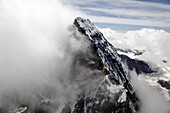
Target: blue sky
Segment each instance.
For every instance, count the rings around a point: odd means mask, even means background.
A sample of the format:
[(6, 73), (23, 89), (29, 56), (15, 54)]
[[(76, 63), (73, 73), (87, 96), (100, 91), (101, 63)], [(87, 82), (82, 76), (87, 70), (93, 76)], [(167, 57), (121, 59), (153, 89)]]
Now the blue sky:
[(92, 20), (97, 26), (102, 27), (108, 27), (118, 31), (137, 30), (143, 28), (147, 28), (162, 29), (168, 32), (170, 32), (170, 0), (99, 0), (86, 0), (82, 1), (74, 0), (70, 0), (70, 3), (77, 9), (88, 15), (88, 18)]

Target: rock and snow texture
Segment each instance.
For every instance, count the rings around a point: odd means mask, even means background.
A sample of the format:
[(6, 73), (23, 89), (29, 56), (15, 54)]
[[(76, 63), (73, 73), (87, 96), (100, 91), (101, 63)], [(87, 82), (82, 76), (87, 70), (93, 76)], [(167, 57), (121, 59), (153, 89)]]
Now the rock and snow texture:
[(133, 90), (131, 89), (131, 85), (129, 84), (129, 80), (127, 76), (127, 75), (123, 69), (123, 68), (119, 60), (119, 58), (114, 47), (105, 39), (103, 35), (90, 21), (90, 20), (83, 19), (79, 17), (76, 19), (75, 19), (74, 23), (80, 32), (84, 33), (91, 42), (94, 47), (96, 47), (96, 49), (97, 53), (101, 60), (102, 60), (103, 64), (111, 74), (113, 74), (116, 83), (124, 85), (124, 87), (127, 87), (127, 89), (130, 93), (132, 92), (133, 94)]
[[(168, 100), (170, 99), (169, 90), (170, 89), (167, 89), (170, 78), (169, 73), (170, 75), (170, 55), (169, 51), (170, 45), (169, 46), (170, 40), (170, 33), (160, 30), (150, 29), (144, 28), (140, 30), (124, 32), (124, 33), (117, 32), (112, 30), (108, 28), (102, 28), (104, 29), (99, 29), (104, 35), (106, 39), (116, 47), (119, 55), (125, 57), (127, 58), (125, 59), (132, 59), (127, 62), (127, 66), (129, 62), (134, 69), (135, 69), (134, 64), (137, 64), (138, 60), (139, 61), (144, 65), (137, 73), (137, 74), (141, 74), (142, 77), (146, 79), (149, 83), (150, 84), (154, 86), (157, 86), (167, 98)], [(144, 67), (148, 67), (146, 69), (142, 68)], [(148, 75), (146, 76), (142, 76), (143, 75)], [(137, 53), (136, 55), (136, 51), (137, 49)]]
[[(104, 34), (105, 38), (117, 48), (119, 48), (118, 51), (119, 54), (123, 54), (127, 55), (131, 58), (135, 59), (135, 58), (146, 61), (147, 62), (152, 62), (160, 66), (165, 72), (169, 73), (170, 71), (170, 56), (169, 52), (170, 44), (169, 46), (170, 40), (170, 33), (168, 33), (162, 30), (146, 29), (146, 28), (139, 30), (133, 31), (129, 31), (125, 33), (119, 33), (110, 29), (106, 28), (107, 29), (100, 29), (100, 31)], [(137, 49), (138, 53), (142, 53), (139, 55), (135, 55), (135, 52)]]
[[(81, 33), (85, 37), (77, 37), (79, 41), (81, 38), (85, 38), (85, 40), (88, 40), (89, 44), (87, 51), (80, 53), (81, 52), (76, 53), (72, 68), (72, 72), (75, 77), (79, 76), (77, 81), (78, 85), (77, 89), (81, 90), (76, 101), (70, 102), (68, 103), (74, 103), (74, 107), (68, 104), (66, 106), (62, 111), (62, 113), (98, 113), (119, 113), (117, 112), (126, 113), (136, 113), (138, 109), (138, 105), (139, 99), (138, 99), (132, 86), (128, 75), (125, 71), (123, 64), (122, 64), (118, 55), (115, 48), (105, 39), (103, 35), (94, 25), (90, 20), (79, 17), (75, 19), (73, 27)], [(87, 73), (82, 73), (82, 71), (86, 70), (88, 69), (89, 72), (95, 72), (95, 73), (87, 75)], [(79, 67), (85, 67), (84, 70), (83, 69)], [(89, 76), (87, 77), (82, 77), (84, 76)]]

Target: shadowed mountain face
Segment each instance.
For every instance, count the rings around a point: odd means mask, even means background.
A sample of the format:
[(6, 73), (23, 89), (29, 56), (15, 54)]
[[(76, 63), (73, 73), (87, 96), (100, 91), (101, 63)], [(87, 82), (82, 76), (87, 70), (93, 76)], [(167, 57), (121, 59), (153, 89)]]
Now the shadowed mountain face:
[(133, 59), (125, 55), (119, 55), (119, 56), (121, 59), (121, 61), (127, 64), (129, 70), (135, 70), (137, 74), (149, 74), (154, 75), (155, 74), (156, 75), (161, 73), (161, 69), (158, 67), (152, 68), (154, 67), (150, 66), (147, 62), (141, 60), (135, 59)]
[[(72, 81), (73, 83), (76, 82), (78, 83), (78, 89), (81, 89), (81, 91), (77, 98), (74, 102), (70, 102), (66, 105), (62, 111), (62, 113), (136, 113), (138, 109), (138, 103), (139, 101), (131, 84), (129, 77), (129, 75), (125, 72), (119, 57), (117, 53), (115, 48), (106, 40), (101, 32), (87, 19), (83, 19), (79, 17), (75, 19), (73, 27), (75, 27), (84, 36), (85, 40), (88, 40), (89, 45), (85, 51), (76, 53), (73, 61), (72, 70), (72, 75), (78, 79)], [(82, 37), (77, 37), (80, 41)], [(83, 73), (84, 69), (86, 71)], [(73, 103), (75, 104), (68, 104)]]
[(156, 82), (160, 84), (160, 85), (168, 90), (170, 90), (170, 81), (161, 80), (161, 79)]

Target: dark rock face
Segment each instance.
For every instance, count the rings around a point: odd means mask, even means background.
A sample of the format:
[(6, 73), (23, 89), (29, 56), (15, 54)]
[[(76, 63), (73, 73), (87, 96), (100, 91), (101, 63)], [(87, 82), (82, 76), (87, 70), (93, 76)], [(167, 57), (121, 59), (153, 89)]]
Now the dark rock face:
[[(117, 53), (115, 48), (106, 40), (101, 32), (87, 19), (83, 19), (79, 17), (74, 20), (74, 25), (82, 35), (84, 35), (86, 39), (90, 42), (90, 46), (88, 47), (87, 51), (81, 53), (81, 52), (77, 53), (75, 56), (73, 63), (72, 70), (72, 74), (75, 76), (80, 76), (79, 74), (84, 70), (79, 69), (82, 65), (83, 69), (89, 69), (89, 71), (80, 75), (82, 76), (78, 78), (80, 83), (78, 87), (82, 89), (76, 101), (74, 102), (69, 102), (75, 104), (69, 104), (63, 109), (62, 113), (135, 113), (138, 111), (138, 107), (139, 99), (138, 99), (132, 86), (129, 78), (127, 73), (124, 70), (119, 57)], [(84, 78), (83, 77), (83, 76), (89, 76)], [(67, 110), (65, 109), (70, 109), (71, 110)], [(87, 82), (84, 84), (82, 83)], [(89, 74), (87, 73), (90, 72)]]
[(170, 82), (162, 80), (158, 80), (157, 83), (158, 83), (163, 87), (169, 90), (170, 90)]
[(146, 51), (142, 50), (144, 51), (140, 51), (136, 49), (132, 50), (130, 49), (126, 49), (116, 48), (116, 50), (121, 52), (128, 53), (132, 53), (137, 56), (142, 55), (144, 55), (142, 54)]
[(132, 59), (125, 55), (119, 55), (119, 57), (120, 57), (122, 62), (126, 63), (129, 69), (131, 70), (135, 70), (137, 74), (142, 74), (140, 73), (149, 74), (158, 73), (159, 69), (160, 70), (157, 66), (157, 68), (153, 68), (147, 63), (141, 60), (136, 59)]

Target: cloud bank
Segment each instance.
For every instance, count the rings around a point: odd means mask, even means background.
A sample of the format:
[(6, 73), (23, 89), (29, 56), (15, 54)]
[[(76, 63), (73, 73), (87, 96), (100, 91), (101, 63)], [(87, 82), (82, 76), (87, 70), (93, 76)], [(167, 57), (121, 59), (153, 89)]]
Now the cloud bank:
[[(0, 3), (0, 108), (8, 107), (8, 109), (13, 110), (21, 104), (26, 104), (31, 103), (32, 106), (36, 105), (39, 101), (47, 98), (52, 99), (54, 104), (58, 103), (57, 101), (65, 102), (64, 95), (69, 93), (69, 87), (63, 86), (70, 83), (64, 82), (68, 79), (70, 67), (70, 63), (72, 60), (72, 52), (76, 47), (69, 45), (77, 43), (71, 39), (70, 33), (68, 31), (68, 27), (73, 21), (75, 17), (83, 15), (80, 12), (76, 11), (69, 6), (62, 3), (58, 0), (1, 0)], [(61, 99), (56, 100), (55, 101), (56, 97)]]
[[(157, 65), (162, 68), (165, 73), (164, 75), (160, 75), (160, 78), (163, 78), (167, 80), (170, 80), (169, 74), (170, 72), (170, 55), (168, 51), (169, 51), (170, 45), (169, 47), (170, 39), (170, 34), (162, 30), (158, 30), (145, 28), (141, 29), (142, 30), (129, 31), (122, 33), (112, 30), (108, 28), (104, 28), (99, 30), (104, 34), (105, 38), (117, 48), (127, 49), (144, 51), (144, 54), (139, 56), (135, 56), (135, 55), (130, 53), (126, 54), (130, 57), (134, 59), (139, 59), (143, 60), (147, 62), (151, 62)], [(169, 103), (166, 100), (163, 95), (161, 95), (160, 91), (157, 86), (154, 87), (150, 86), (146, 80), (146, 75), (143, 75), (137, 76), (135, 72), (130, 72), (130, 73), (132, 80), (133, 85), (136, 90), (138, 96), (141, 101), (141, 113), (167, 113), (170, 111), (169, 107)], [(155, 78), (150, 77), (149, 80), (152, 84), (156, 85), (156, 83), (159, 78), (155, 77)], [(163, 61), (164, 59), (166, 62), (165, 64)], [(125, 54), (126, 53), (119, 53), (121, 54)]]
[(148, 85), (148, 83), (144, 80), (146, 79), (141, 78), (139, 79), (134, 71), (132, 71), (131, 73), (130, 71), (131, 78), (132, 76), (132, 81), (133, 85), (136, 90), (137, 94), (138, 95), (141, 102), (141, 104), (140, 113), (169, 113), (170, 109), (169, 108), (169, 104), (158, 91), (156, 88), (155, 86), (155, 88)]
[[(158, 30), (152, 29), (144, 28), (140, 30), (130, 31), (128, 31), (124, 33), (120, 33), (110, 29), (108, 29), (102, 28), (104, 29), (100, 29), (100, 30), (108, 40), (110, 42), (117, 48), (128, 49), (135, 49), (139, 50), (144, 51), (144, 54), (140, 56), (134, 56), (129, 54), (131, 57), (141, 59), (145, 61), (153, 62), (160, 66), (168, 73), (170, 72), (170, 55), (168, 51), (169, 51), (170, 45), (169, 46), (170, 40), (170, 34), (162, 30)], [(167, 61), (167, 64), (163, 63), (163, 60)]]

